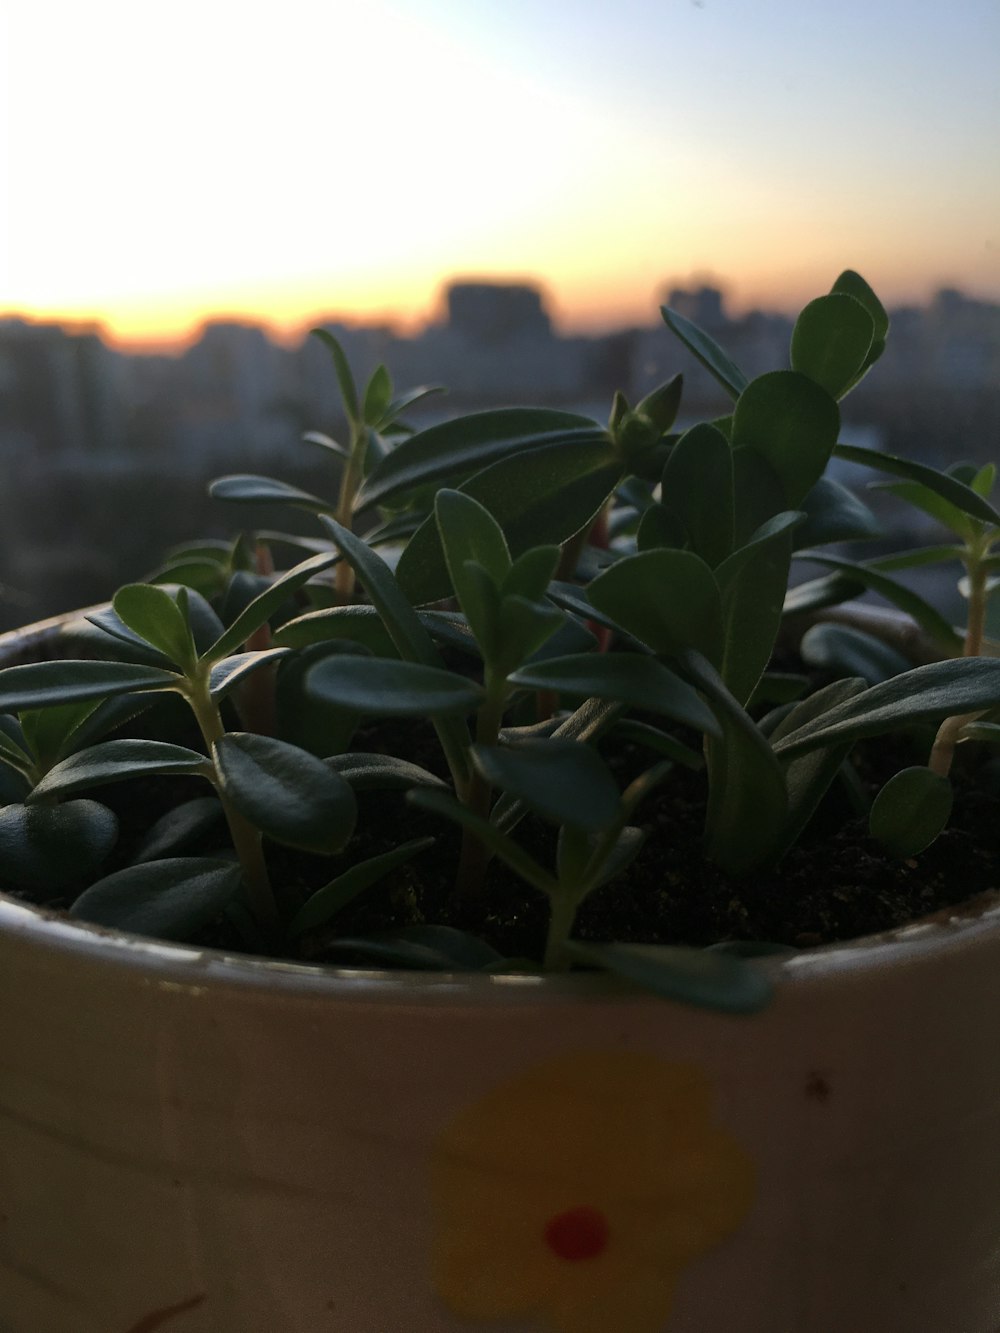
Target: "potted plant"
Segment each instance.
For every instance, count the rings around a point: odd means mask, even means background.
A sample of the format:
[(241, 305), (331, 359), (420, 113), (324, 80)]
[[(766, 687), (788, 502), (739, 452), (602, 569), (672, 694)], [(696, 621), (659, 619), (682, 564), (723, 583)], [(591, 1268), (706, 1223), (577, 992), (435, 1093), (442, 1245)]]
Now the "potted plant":
[[(619, 394), (606, 428), (572, 414), (514, 408), (460, 418), (408, 435), (383, 367), (359, 395), (339, 344), (326, 337), (344, 400), (349, 442), (311, 438), (341, 457), (339, 494), (329, 501), (263, 477), (222, 478), (215, 493), (234, 502), (282, 501), (317, 515), (316, 535), (185, 547), (148, 582), (121, 588), (108, 606), (7, 636), (0, 678), (0, 1052), (0, 1325), (6, 1333), (289, 1333), (549, 1328), (564, 1333), (906, 1329), (908, 1333), (990, 1333), (996, 1327), (1000, 1209), (996, 1159), (1000, 1065), (986, 1015), (1000, 996), (998, 909), (994, 889), (988, 751), (1000, 702), (1000, 663), (985, 651), (985, 616), (999, 525), (989, 468), (946, 471), (839, 443), (839, 401), (880, 356), (889, 322), (871, 288), (849, 271), (798, 317), (786, 368), (749, 380), (707, 336), (669, 309), (664, 319), (734, 398), (732, 415), (678, 432), (679, 377), (631, 407)], [(862, 561), (825, 548), (873, 532), (869, 511), (825, 473), (834, 454), (876, 469), (953, 532), (950, 544)], [(892, 600), (916, 625), (925, 662), (912, 668), (889, 642), (899, 625), (814, 622), (801, 643), (819, 683), (784, 655), (786, 631), (867, 586)], [(893, 575), (905, 566), (947, 558), (964, 563), (970, 622), (962, 635)], [(270, 553), (290, 541), (308, 554), (278, 575)], [(826, 571), (788, 591), (793, 557)]]

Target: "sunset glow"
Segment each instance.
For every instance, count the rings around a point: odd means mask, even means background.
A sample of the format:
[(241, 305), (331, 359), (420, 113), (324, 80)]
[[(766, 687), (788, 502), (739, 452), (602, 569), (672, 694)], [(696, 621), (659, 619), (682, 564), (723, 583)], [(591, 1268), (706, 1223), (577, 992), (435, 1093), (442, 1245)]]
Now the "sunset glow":
[(6, 103), (0, 98), (0, 218), (0, 311), (47, 319), (99, 321), (119, 341), (161, 341), (185, 336), (213, 312), (254, 317), (291, 330), (318, 314), (419, 323), (433, 314), (442, 283), (453, 275), (528, 278), (544, 285), (561, 328), (593, 328), (651, 319), (661, 284), (707, 274), (726, 285), (734, 305), (789, 306), (825, 287), (842, 266), (860, 268), (889, 301), (924, 300), (941, 283), (1000, 300), (1000, 95), (996, 73), (1000, 12), (991, 0), (935, 6), (920, 0), (851, 0), (821, 9), (786, 0), (618, 0), (505, 0), (503, 7), (456, 0), (289, 1), (272, 11), (216, 0), (151, 8), (120, 0), (65, 1), (0, 9)]

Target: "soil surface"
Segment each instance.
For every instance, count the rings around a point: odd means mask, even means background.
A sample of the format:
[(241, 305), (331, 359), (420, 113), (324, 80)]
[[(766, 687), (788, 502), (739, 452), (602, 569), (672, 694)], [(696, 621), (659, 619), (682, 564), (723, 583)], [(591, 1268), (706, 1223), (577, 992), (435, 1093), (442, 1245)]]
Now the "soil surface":
[[(729, 941), (766, 942), (801, 949), (894, 928), (1000, 887), (1000, 764), (985, 747), (960, 746), (952, 777), (957, 797), (950, 825), (928, 849), (906, 862), (892, 859), (872, 840), (846, 789), (835, 783), (799, 843), (776, 869), (734, 880), (703, 859), (702, 843), (706, 793), (704, 775), (679, 766), (640, 806), (633, 821), (647, 832), (646, 844), (625, 873), (595, 893), (580, 908), (573, 934), (581, 940), (706, 945)], [(344, 856), (330, 860), (268, 844), (267, 853), (276, 892), (290, 915), (312, 891), (352, 865), (412, 838), (434, 836), (434, 845), (357, 897), (326, 926), (303, 936), (286, 956), (313, 961), (362, 961), (346, 941), (390, 934), (415, 926), (446, 925), (480, 937), (505, 958), (538, 961), (543, 953), (548, 913), (547, 900), (494, 859), (488, 868), (485, 891), (473, 900), (456, 896), (454, 882), (460, 839), (454, 824), (411, 806), (400, 791), (359, 792), (357, 829)], [(175, 803), (209, 794), (202, 779), (157, 777), (88, 790), (84, 795), (107, 804), (120, 818), (120, 838), (104, 875), (127, 865), (150, 824)], [(352, 749), (403, 755), (446, 778), (433, 728), (424, 720), (371, 724), (357, 732)], [(853, 757), (861, 783), (872, 794), (899, 768), (925, 762), (933, 732), (925, 728), (859, 746)], [(623, 787), (659, 757), (634, 745), (608, 739), (598, 745)], [(516, 838), (541, 864), (552, 867), (555, 857), (555, 829), (530, 815), (517, 827)], [(170, 739), (201, 749), (184, 706), (175, 698), (158, 705)], [(262, 950), (226, 919), (206, 930), (195, 942), (220, 948)], [(231, 855), (222, 821), (175, 855)], [(55, 897), (31, 899), (56, 910), (68, 908), (84, 883)], [(149, 713), (134, 726), (134, 734), (151, 735)], [(24, 899), (29, 895), (0, 881), (0, 888)], [(684, 738), (697, 749), (697, 737)]]
[[(593, 894), (580, 909), (573, 935), (582, 940), (708, 945), (723, 941), (762, 941), (799, 948), (848, 939), (895, 927), (998, 887), (1000, 823), (997, 819), (1000, 772), (961, 751), (955, 778), (956, 804), (950, 827), (923, 854), (906, 861), (893, 860), (868, 836), (866, 819), (856, 815), (845, 792), (835, 786), (799, 844), (776, 869), (735, 880), (705, 861), (701, 850), (706, 788), (703, 775), (678, 767), (637, 812), (635, 820), (648, 834), (640, 854), (624, 874)], [(359, 822), (347, 856), (331, 860), (270, 845), (268, 855), (275, 886), (289, 910), (350, 864), (389, 849), (410, 838), (432, 835), (436, 843), (343, 909), (329, 926), (302, 937), (291, 957), (316, 961), (361, 961), (344, 941), (425, 925), (449, 925), (482, 938), (506, 958), (538, 960), (543, 952), (548, 909), (544, 898), (494, 860), (488, 870), (485, 892), (473, 901), (457, 898), (453, 884), (460, 836), (450, 823), (411, 806), (400, 791), (359, 793)], [(177, 801), (207, 794), (203, 781), (158, 777), (87, 792), (114, 809), (121, 823), (120, 841), (106, 873), (126, 864), (149, 823)], [(443, 772), (435, 737), (427, 723), (392, 723), (366, 728), (356, 739), (356, 749), (398, 752), (402, 740), (410, 757), (433, 771)], [(924, 759), (929, 735), (917, 733), (890, 746), (869, 743), (854, 756), (861, 776), (872, 792), (896, 769)], [(518, 826), (517, 839), (545, 866), (555, 862), (555, 830), (531, 815)], [(607, 743), (600, 748), (624, 784), (656, 758), (632, 745)], [(198, 938), (200, 943), (230, 949), (249, 947), (230, 923), (221, 922)], [(220, 825), (183, 850), (185, 855), (226, 854), (224, 826)], [(72, 894), (46, 901), (48, 907), (68, 908)]]

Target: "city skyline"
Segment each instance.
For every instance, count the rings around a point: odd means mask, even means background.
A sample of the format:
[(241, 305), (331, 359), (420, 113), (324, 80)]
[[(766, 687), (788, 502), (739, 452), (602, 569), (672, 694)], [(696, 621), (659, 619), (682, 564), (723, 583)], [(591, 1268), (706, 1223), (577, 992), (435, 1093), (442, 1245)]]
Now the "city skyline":
[(178, 0), (168, 15), (119, 0), (96, 0), (85, 8), (59, 3), (56, 41), (49, 7), (10, 6), (0, 12), (0, 63), (7, 92), (0, 110), (0, 310), (59, 320), (96, 319), (118, 343), (189, 336), (209, 314), (262, 319), (279, 329), (331, 311), (358, 320), (427, 321), (446, 275), (542, 281), (561, 328), (587, 332), (646, 320), (661, 275), (723, 277), (734, 309), (765, 305), (790, 311), (848, 265), (860, 270), (890, 304), (922, 302), (943, 284), (987, 300), (1000, 300), (1000, 87), (994, 75), (1000, 12), (991, 0), (962, 0), (946, 8), (921, 0), (846, 0), (834, 10), (780, 0), (621, 0), (613, 9), (590, 0), (510, 0), (503, 6), (468, 5), (467, 0), (333, 0), (325, 8), (289, 0), (277, 21), (225, 1)]
[[(448, 299), (450, 290), (470, 284), (505, 290), (516, 286), (536, 292), (556, 337), (601, 337), (633, 328), (660, 327), (660, 307), (674, 288), (693, 292), (708, 289), (718, 292), (729, 320), (760, 314), (792, 320), (800, 307), (825, 288), (813, 287), (797, 302), (762, 301), (752, 302), (738, 300), (738, 286), (710, 272), (670, 276), (652, 288), (646, 306), (635, 319), (608, 319), (589, 323), (566, 318), (558, 296), (547, 282), (526, 275), (466, 274), (443, 277), (420, 315), (404, 318), (390, 311), (360, 314), (333, 306), (320, 306), (276, 322), (260, 309), (200, 311), (187, 328), (168, 335), (122, 336), (98, 314), (63, 317), (45, 312), (0, 307), (0, 323), (52, 324), (71, 332), (94, 332), (109, 348), (126, 355), (181, 355), (195, 346), (208, 328), (232, 324), (259, 329), (278, 346), (295, 347), (313, 327), (334, 324), (363, 331), (383, 328), (397, 338), (419, 338), (448, 319)], [(928, 310), (944, 293), (957, 291), (963, 300), (1000, 306), (1000, 298), (938, 281), (914, 300), (885, 300), (890, 312), (903, 309)], [(831, 274), (826, 288), (837, 274)]]

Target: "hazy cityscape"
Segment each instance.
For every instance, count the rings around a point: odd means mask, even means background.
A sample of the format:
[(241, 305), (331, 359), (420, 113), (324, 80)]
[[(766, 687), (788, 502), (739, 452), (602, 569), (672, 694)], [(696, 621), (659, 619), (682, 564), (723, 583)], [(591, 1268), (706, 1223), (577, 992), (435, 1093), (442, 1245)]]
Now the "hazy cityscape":
[[(300, 441), (304, 430), (320, 429), (336, 436), (342, 425), (329, 353), (307, 333), (278, 342), (262, 322), (208, 321), (191, 344), (171, 355), (123, 352), (109, 345), (97, 327), (68, 327), (11, 316), (0, 320), (0, 452), (6, 467), (0, 534), (0, 617), (4, 628), (99, 599), (121, 580), (143, 577), (170, 543), (273, 524), (280, 516), (228, 509), (205, 496), (207, 481), (226, 471), (265, 471), (330, 495), (334, 487), (328, 455)], [(414, 335), (380, 325), (323, 321), (342, 342), (359, 380), (385, 361), (398, 387), (440, 383), (449, 393), (432, 398), (412, 422), (418, 426), (458, 411), (518, 402), (567, 407), (605, 419), (616, 388), (632, 399), (679, 370), (685, 377), (683, 416), (724, 409), (725, 400), (711, 379), (658, 322), (589, 336), (564, 336), (554, 324), (541, 289), (528, 284), (455, 281), (444, 290), (441, 316)], [(845, 428), (891, 451), (904, 448), (934, 462), (989, 459), (1000, 453), (1000, 306), (942, 288), (926, 306), (894, 309), (888, 349), (874, 374), (848, 401)], [(666, 284), (659, 297), (715, 335), (749, 376), (786, 364), (792, 319), (760, 309), (733, 318), (722, 290), (714, 286)]]

